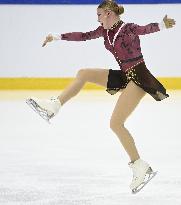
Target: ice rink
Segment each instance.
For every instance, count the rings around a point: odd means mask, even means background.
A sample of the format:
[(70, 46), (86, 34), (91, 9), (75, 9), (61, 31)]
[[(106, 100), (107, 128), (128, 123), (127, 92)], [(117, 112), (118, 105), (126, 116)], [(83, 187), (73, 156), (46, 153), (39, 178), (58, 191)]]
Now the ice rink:
[(58, 95), (59, 91), (0, 91), (0, 204), (5, 205), (181, 205), (181, 136), (180, 132), (181, 124), (181, 91), (174, 91), (168, 90), (170, 97), (161, 102), (156, 102), (147, 94), (127, 121), (126, 126), (132, 134), (137, 145), (140, 154), (143, 159), (149, 162), (154, 170), (158, 172), (157, 176), (137, 195), (132, 195), (129, 187), (132, 177), (132, 173), (128, 166), (129, 160), (118, 139), (109, 126), (109, 120), (119, 94), (112, 96), (103, 91), (83, 91), (77, 96), (63, 106), (59, 114), (48, 124), (29, 108), (25, 101), (26, 97), (33, 96), (44, 98)]

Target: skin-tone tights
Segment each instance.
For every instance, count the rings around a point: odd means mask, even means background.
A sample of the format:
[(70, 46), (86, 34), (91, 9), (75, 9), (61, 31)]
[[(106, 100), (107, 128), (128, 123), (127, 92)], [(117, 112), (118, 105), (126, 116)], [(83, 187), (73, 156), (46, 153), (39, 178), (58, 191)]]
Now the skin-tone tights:
[[(112, 114), (110, 121), (110, 127), (113, 131), (118, 137), (123, 146), (127, 153), (131, 161), (132, 162), (133, 162), (140, 158), (133, 138), (129, 132), (125, 127), (124, 124), (126, 120), (136, 107), (144, 96), (145, 95), (145, 91), (134, 83), (133, 81), (130, 81), (125, 89), (122, 90), (115, 107)], [(84, 85), (87, 82), (96, 83), (94, 84), (100, 85), (106, 88), (107, 87), (107, 83), (109, 71), (108, 69), (82, 69), (80, 70), (79, 70), (75, 79), (61, 94), (58, 98), (63, 106), (63, 104), (64, 104), (70, 99), (74, 96), (77, 95)]]

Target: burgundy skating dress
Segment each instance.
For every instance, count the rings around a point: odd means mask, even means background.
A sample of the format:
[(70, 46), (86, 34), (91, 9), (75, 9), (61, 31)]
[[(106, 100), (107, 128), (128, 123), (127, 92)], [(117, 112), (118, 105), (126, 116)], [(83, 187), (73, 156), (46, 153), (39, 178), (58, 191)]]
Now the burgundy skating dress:
[(61, 39), (69, 41), (84, 41), (98, 38), (103, 36), (105, 48), (111, 52), (114, 56), (119, 65), (120, 70), (114, 70), (110, 69), (108, 78), (107, 87), (107, 92), (112, 95), (119, 91), (120, 89), (124, 89), (131, 80), (137, 85), (152, 96), (155, 100), (160, 101), (170, 96), (166, 92), (166, 90), (163, 86), (150, 72), (147, 68), (144, 61), (141, 51), (139, 35), (143, 35), (160, 31), (158, 23), (151, 23), (145, 26), (140, 26), (133, 23), (129, 23), (125, 24), (124, 22), (120, 21), (111, 28), (112, 29), (107, 30), (100, 26), (95, 30), (83, 33), (84, 32), (74, 32), (63, 34), (61, 34)]

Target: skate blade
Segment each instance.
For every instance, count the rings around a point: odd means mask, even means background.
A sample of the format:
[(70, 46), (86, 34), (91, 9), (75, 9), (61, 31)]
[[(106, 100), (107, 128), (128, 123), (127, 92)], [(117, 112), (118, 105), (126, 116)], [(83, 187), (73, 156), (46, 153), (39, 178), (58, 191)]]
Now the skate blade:
[(50, 120), (53, 116), (53, 113), (52, 115), (48, 115), (47, 111), (41, 108), (34, 100), (30, 98), (31, 99), (27, 99), (26, 102), (30, 107), (33, 111), (34, 111), (42, 118), (47, 122), (50, 124)]
[(132, 190), (132, 194), (136, 194), (142, 190), (156, 175), (157, 174), (157, 170), (156, 172), (152, 172), (148, 174), (146, 175), (148, 175), (148, 179), (147, 179), (141, 184), (136, 188)]

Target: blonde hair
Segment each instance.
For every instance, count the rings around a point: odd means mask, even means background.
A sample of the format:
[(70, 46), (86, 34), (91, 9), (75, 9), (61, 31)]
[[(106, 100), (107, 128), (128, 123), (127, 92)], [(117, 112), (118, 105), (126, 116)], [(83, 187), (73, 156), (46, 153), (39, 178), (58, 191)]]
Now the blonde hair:
[(97, 7), (100, 8), (101, 8), (105, 10), (109, 10), (113, 11), (116, 15), (120, 15), (124, 13), (124, 7), (120, 5), (118, 5), (115, 1), (109, 0), (105, 0)]

